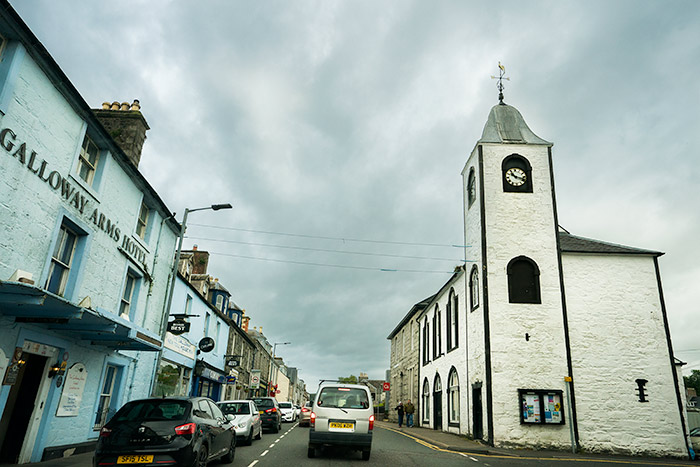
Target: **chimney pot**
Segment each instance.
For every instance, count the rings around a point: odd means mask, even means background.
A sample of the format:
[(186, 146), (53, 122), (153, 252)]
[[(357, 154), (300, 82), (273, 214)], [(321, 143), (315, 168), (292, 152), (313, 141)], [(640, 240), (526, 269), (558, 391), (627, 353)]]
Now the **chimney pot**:
[(193, 251), (197, 251), (198, 249), (198, 245), (195, 244), (193, 247)]
[(119, 110), (120, 105), (119, 102), (115, 101), (111, 104), (111, 109), (109, 110)]
[(103, 110), (109, 110), (110, 108), (110, 103), (108, 102), (103, 102), (102, 107)]
[(130, 110), (135, 111), (140, 111), (140, 103), (138, 99), (135, 99), (132, 104)]
[(124, 102), (120, 104), (122, 105), (121, 106), (120, 110), (125, 111), (129, 110), (130, 106), (128, 102)]

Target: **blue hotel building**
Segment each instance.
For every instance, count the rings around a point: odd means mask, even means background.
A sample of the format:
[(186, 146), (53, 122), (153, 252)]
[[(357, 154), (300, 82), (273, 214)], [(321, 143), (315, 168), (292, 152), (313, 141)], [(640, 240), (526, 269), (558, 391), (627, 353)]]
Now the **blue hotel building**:
[(164, 307), (179, 226), (157, 194), (137, 169), (147, 126), (138, 104), (104, 104), (101, 110), (92, 110), (27, 26), (5, 0), (0, 0), (0, 379), (0, 463), (28, 463), (91, 450), (105, 421), (126, 401), (149, 396), (166, 321)]

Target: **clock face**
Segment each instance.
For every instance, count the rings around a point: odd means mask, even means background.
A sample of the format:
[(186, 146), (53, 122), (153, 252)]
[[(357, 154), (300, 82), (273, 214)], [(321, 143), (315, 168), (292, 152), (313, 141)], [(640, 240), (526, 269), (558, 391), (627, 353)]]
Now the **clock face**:
[(514, 167), (507, 170), (505, 176), (507, 182), (513, 186), (521, 186), (525, 184), (527, 177), (526, 173), (522, 169)]

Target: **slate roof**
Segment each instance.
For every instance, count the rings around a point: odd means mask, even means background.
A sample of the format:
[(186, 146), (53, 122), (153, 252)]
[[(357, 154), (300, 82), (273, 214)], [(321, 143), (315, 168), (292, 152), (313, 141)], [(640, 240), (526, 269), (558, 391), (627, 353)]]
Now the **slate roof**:
[(491, 110), (486, 124), (483, 130), (479, 143), (518, 144), (526, 144), (552, 146), (550, 142), (543, 140), (532, 132), (517, 109), (509, 105), (501, 103), (494, 106)]
[(663, 252), (636, 248), (577, 236), (572, 235), (566, 232), (559, 231), (560, 248), (562, 252), (579, 253), (614, 254), (628, 254), (647, 255), (660, 256), (664, 254)]
[(438, 294), (435, 294), (417, 303), (413, 306), (387, 338), (387, 339), (391, 340), (410, 319), (419, 311), (423, 310), (434, 298)]

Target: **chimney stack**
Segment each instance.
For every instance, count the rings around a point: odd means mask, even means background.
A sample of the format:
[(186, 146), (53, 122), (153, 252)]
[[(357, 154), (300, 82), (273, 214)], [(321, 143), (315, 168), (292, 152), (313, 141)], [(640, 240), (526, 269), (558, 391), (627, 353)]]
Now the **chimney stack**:
[(138, 100), (134, 100), (132, 104), (126, 102), (120, 103), (116, 100), (110, 104), (109, 102), (104, 102), (101, 109), (93, 109), (93, 113), (110, 135), (128, 157), (134, 166), (138, 168), (143, 147), (146, 137), (146, 133), (150, 128), (140, 111), (140, 104)]

